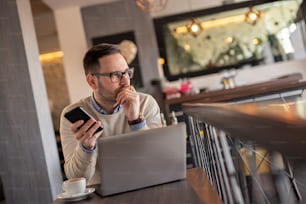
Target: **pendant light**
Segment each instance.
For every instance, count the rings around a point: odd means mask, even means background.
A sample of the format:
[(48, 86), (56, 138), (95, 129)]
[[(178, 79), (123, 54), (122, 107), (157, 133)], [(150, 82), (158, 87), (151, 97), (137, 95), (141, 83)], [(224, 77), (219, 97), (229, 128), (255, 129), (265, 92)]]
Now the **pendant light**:
[(262, 16), (262, 12), (261, 12), (257, 10), (252, 7), (250, 7), (248, 12), (245, 15), (245, 22), (249, 23), (253, 25), (255, 25), (260, 17)]
[(195, 37), (199, 35), (201, 33), (202, 29), (201, 24), (195, 21), (195, 19), (191, 19), (187, 25), (187, 31), (192, 35)]
[[(196, 37), (201, 33), (202, 29), (202, 27), (200, 23), (198, 22), (193, 18), (192, 19), (191, 18), (186, 26), (188, 34), (189, 32), (192, 36)], [(192, 10), (191, 1), (191, 0), (188, 1), (189, 9)]]

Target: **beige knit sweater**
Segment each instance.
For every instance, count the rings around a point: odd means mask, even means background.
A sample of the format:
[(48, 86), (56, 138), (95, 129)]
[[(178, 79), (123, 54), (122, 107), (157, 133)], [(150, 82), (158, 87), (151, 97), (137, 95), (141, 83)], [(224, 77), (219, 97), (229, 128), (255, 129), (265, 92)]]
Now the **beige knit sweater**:
[[(92, 104), (91, 97), (88, 97), (83, 99), (76, 103), (70, 105), (65, 108), (61, 114), (60, 129), (61, 140), (65, 163), (64, 165), (65, 173), (68, 178), (79, 177), (86, 177), (88, 185), (100, 183), (99, 168), (97, 161), (98, 151), (94, 153), (87, 153), (82, 150), (78, 142), (75, 138), (70, 128), (71, 124), (65, 117), (64, 119), (64, 114), (75, 107), (80, 106), (83, 108), (97, 120), (102, 122), (104, 129), (102, 137), (115, 136), (115, 135), (132, 131), (129, 125), (126, 117), (122, 108), (116, 113), (108, 115), (104, 115), (100, 113), (95, 110)], [(146, 125), (143, 129), (161, 127), (160, 110), (158, 104), (152, 96), (143, 93), (139, 93), (140, 95), (140, 109), (143, 116), (146, 120)]]

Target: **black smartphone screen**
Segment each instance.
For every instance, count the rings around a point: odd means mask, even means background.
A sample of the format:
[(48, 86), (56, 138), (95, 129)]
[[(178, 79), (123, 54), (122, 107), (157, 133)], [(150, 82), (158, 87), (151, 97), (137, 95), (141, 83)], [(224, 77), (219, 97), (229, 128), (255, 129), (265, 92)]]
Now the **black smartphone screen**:
[[(72, 123), (74, 123), (79, 120), (83, 120), (85, 124), (90, 118), (92, 118), (85, 110), (80, 107), (77, 107), (64, 114), (64, 116)], [(94, 132), (96, 133), (104, 129), (101, 127), (100, 127)]]

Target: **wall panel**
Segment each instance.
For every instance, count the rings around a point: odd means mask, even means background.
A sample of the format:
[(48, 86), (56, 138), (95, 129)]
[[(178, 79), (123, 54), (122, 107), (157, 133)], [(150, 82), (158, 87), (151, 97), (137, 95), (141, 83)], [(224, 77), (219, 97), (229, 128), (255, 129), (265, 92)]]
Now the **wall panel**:
[(0, 174), (4, 189), (6, 202), (9, 203), (50, 203), (60, 191), (60, 185), (62, 179), (55, 139), (47, 101), (43, 77), (41, 73), (41, 69), (38, 59), (38, 51), (29, 3), (27, 0), (1, 0), (0, 7), (0, 87), (0, 112), (1, 116), (0, 121), (1, 132), (0, 141)]

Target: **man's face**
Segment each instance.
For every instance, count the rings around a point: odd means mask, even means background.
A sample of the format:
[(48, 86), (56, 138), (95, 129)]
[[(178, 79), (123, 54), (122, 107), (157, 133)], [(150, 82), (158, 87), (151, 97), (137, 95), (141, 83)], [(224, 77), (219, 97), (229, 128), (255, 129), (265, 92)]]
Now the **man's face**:
[[(123, 86), (127, 86), (130, 85), (130, 80), (126, 73), (119, 82), (112, 82), (109, 76), (101, 76), (97, 77), (97, 87), (95, 91), (94, 89), (95, 95), (95, 96), (99, 98), (101, 100), (106, 100), (112, 102), (116, 102), (116, 94), (119, 88)], [(122, 55), (118, 53), (106, 56), (99, 59), (100, 68), (99, 73), (108, 73), (115, 72), (120, 71), (118, 72), (123, 72), (128, 69), (128, 65)]]

